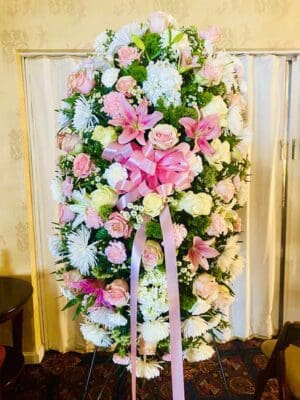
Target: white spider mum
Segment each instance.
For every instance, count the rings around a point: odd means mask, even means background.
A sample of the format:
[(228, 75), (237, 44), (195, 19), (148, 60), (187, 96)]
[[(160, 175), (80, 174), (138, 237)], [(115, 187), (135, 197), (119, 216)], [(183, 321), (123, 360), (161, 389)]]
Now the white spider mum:
[(125, 180), (128, 178), (128, 174), (126, 168), (123, 167), (120, 163), (116, 162), (117, 163), (112, 163), (105, 171), (103, 175), (103, 178), (107, 180), (108, 183), (110, 187), (116, 188), (116, 184), (120, 181)]
[(89, 311), (88, 318), (94, 323), (98, 323), (103, 325), (108, 329), (113, 329), (118, 326), (123, 326), (127, 324), (127, 319), (119, 313), (114, 312), (113, 310), (105, 307), (97, 307), (99, 308), (90, 309)]
[(60, 249), (61, 245), (61, 241), (59, 237), (60, 236), (52, 235), (48, 237), (48, 247), (50, 252), (54, 258), (57, 258), (61, 256)]
[(93, 114), (92, 108), (90, 104), (87, 99), (83, 96), (81, 96), (76, 100), (75, 105), (75, 111), (73, 121), (73, 125), (75, 129), (79, 130), (83, 129), (92, 128), (99, 122), (98, 118)]
[(187, 338), (200, 336), (210, 329), (207, 323), (204, 319), (199, 316), (194, 316), (185, 320), (182, 324), (182, 329), (184, 338), (188, 339)]
[(89, 198), (88, 198), (86, 194), (85, 189), (80, 189), (82, 190), (77, 190), (73, 191), (72, 196), (72, 200), (76, 203), (74, 204), (69, 205), (70, 210), (76, 213), (77, 214), (75, 219), (72, 224), (73, 228), (75, 228), (81, 224), (84, 221), (87, 208), (91, 207), (91, 202)]
[(147, 25), (146, 24), (138, 23), (134, 22), (126, 25), (120, 29), (115, 33), (115, 36), (109, 46), (108, 51), (109, 54), (115, 54), (120, 47), (128, 45), (133, 42), (132, 41), (132, 35), (134, 35), (140, 37), (145, 33), (147, 29)]
[(70, 105), (67, 103), (63, 101), (61, 103), (61, 108), (58, 112), (57, 119), (59, 130), (61, 130), (65, 128), (69, 125), (70, 120), (68, 116), (63, 112), (64, 109), (67, 110), (70, 108)]
[(91, 342), (96, 346), (104, 347), (108, 347), (112, 345), (112, 341), (108, 335), (108, 333), (102, 328), (97, 327), (96, 325), (92, 324), (85, 323), (80, 325), (80, 329), (85, 340)]
[(91, 267), (93, 267), (97, 264), (96, 251), (97, 251), (94, 243), (88, 244), (90, 237), (90, 231), (82, 225), (76, 232), (71, 233), (68, 237), (67, 243), (69, 252), (69, 258), (72, 265), (80, 271), (83, 275), (88, 273)]
[(234, 259), (230, 266), (230, 272), (232, 281), (233, 280), (239, 275), (240, 275), (243, 269), (244, 263), (245, 261), (243, 257), (239, 256), (238, 257)]
[(166, 106), (173, 104), (177, 106), (181, 104), (181, 96), (180, 92), (182, 83), (182, 77), (177, 70), (177, 68), (168, 61), (157, 61), (156, 63), (150, 62), (147, 68), (147, 80), (143, 84), (143, 89), (148, 99), (156, 106), (158, 99), (163, 99)]
[(103, 56), (105, 53), (108, 46), (108, 43), (110, 39), (109, 36), (106, 31), (104, 31), (97, 36), (94, 43), (94, 47), (95, 51), (98, 56)]
[(162, 320), (154, 320), (156, 321), (143, 322), (145, 323), (139, 325), (139, 330), (144, 340), (148, 342), (153, 342), (155, 343), (160, 341), (168, 337), (169, 335), (169, 323)]
[[(163, 368), (155, 361), (145, 361), (138, 357), (136, 359), (136, 376), (139, 378), (144, 378), (149, 380), (158, 377), (160, 374), (160, 370)], [(131, 365), (130, 364), (127, 368), (130, 372), (131, 370)]]
[(228, 127), (234, 135), (238, 136), (241, 134), (243, 127), (243, 120), (240, 107), (236, 104), (233, 104), (229, 109), (228, 113), (228, 117), (227, 124), (228, 122)]
[(50, 184), (50, 188), (53, 200), (58, 203), (63, 203), (65, 199), (62, 188), (62, 182), (60, 178), (59, 177), (55, 177), (51, 182)]
[(206, 344), (201, 344), (198, 348), (191, 347), (184, 351), (184, 359), (185, 359), (190, 362), (197, 362), (206, 360), (210, 358), (211, 358), (214, 353), (214, 349), (210, 346)]
[(61, 286), (60, 288), (62, 295), (68, 299), (69, 300), (73, 300), (75, 297), (71, 292), (69, 289), (64, 286)]

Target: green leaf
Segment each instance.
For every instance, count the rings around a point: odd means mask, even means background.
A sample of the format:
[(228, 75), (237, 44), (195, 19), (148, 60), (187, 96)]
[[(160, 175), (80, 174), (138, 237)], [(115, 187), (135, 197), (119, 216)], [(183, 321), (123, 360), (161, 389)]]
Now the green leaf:
[(63, 312), (65, 310), (76, 305), (80, 300), (76, 297), (77, 298), (72, 299), (68, 302), (66, 304), (62, 309)]
[(174, 44), (178, 42), (183, 38), (184, 34), (184, 32), (182, 32), (178, 33), (174, 38), (173, 37), (172, 44)]
[(81, 304), (79, 304), (76, 309), (72, 318), (74, 320), (78, 317), (81, 311)]
[(145, 45), (144, 43), (137, 35), (133, 34), (132, 33), (131, 38), (133, 42), (140, 50), (145, 51)]

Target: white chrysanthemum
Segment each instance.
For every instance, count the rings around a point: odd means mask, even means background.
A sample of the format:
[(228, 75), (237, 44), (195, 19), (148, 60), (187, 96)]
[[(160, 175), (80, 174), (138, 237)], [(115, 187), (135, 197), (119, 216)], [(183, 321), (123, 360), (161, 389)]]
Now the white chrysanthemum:
[(243, 127), (243, 120), (240, 107), (236, 104), (234, 104), (229, 108), (228, 117), (227, 121), (228, 127), (234, 135), (238, 136), (241, 134)]
[(223, 331), (215, 330), (214, 333), (216, 337), (217, 342), (221, 343), (225, 343), (229, 341), (232, 337), (232, 332), (230, 328), (225, 328), (221, 330)]
[(71, 292), (69, 289), (64, 286), (61, 286), (60, 288), (62, 295), (68, 299), (69, 300), (73, 300), (75, 297)]
[[(136, 376), (139, 378), (144, 378), (149, 380), (158, 377), (160, 374), (160, 369), (162, 369), (162, 365), (161, 367), (156, 361), (146, 361), (142, 360), (139, 356), (136, 359)], [(131, 370), (131, 365), (130, 364), (127, 368), (130, 372)]]
[(85, 189), (82, 189), (78, 190), (74, 190), (72, 194), (72, 199), (75, 203), (69, 205), (70, 210), (77, 214), (72, 224), (72, 227), (75, 228), (81, 224), (85, 219), (85, 216), (87, 208), (91, 207), (91, 202), (89, 198), (87, 197)]
[(127, 319), (119, 313), (114, 312), (113, 310), (105, 307), (98, 307), (100, 308), (95, 308), (89, 311), (88, 318), (94, 323), (98, 323), (103, 325), (107, 328), (109, 329), (113, 329), (118, 326), (123, 326), (127, 324)]
[(209, 328), (206, 321), (204, 319), (199, 316), (194, 316), (185, 320), (182, 324), (182, 329), (184, 338), (188, 339), (187, 338), (200, 336), (206, 332)]
[(139, 37), (143, 36), (143, 35), (146, 31), (148, 27), (146, 24), (138, 23), (134, 22), (127, 25), (126, 25), (116, 32), (114, 37), (111, 43), (108, 48), (108, 53), (113, 55), (114, 54), (115, 54), (120, 47), (128, 45), (133, 42), (132, 41), (132, 35), (135, 35)]
[(67, 103), (63, 101), (61, 101), (60, 105), (60, 109), (57, 116), (57, 119), (59, 130), (61, 130), (65, 128), (69, 125), (70, 120), (69, 118), (63, 111), (65, 108), (66, 110), (70, 109), (70, 105)]
[(52, 235), (48, 237), (48, 247), (50, 252), (54, 258), (57, 258), (61, 256), (60, 249), (61, 245), (61, 241), (59, 237), (60, 236)]
[(236, 235), (229, 237), (225, 246), (224, 250), (217, 260), (217, 264), (221, 269), (223, 271), (228, 271), (230, 267), (234, 260), (240, 249), (240, 244), (238, 243), (239, 237), (239, 235)]
[(184, 359), (185, 359), (190, 362), (197, 362), (206, 360), (210, 358), (211, 358), (214, 353), (214, 349), (210, 346), (206, 344), (202, 344), (199, 347), (195, 348), (191, 347), (184, 351)]
[(199, 315), (204, 313), (208, 311), (211, 307), (211, 305), (207, 302), (199, 297), (198, 297), (196, 302), (195, 303), (189, 311), (192, 315)]
[(233, 280), (234, 279), (239, 275), (240, 275), (243, 269), (244, 263), (244, 258), (240, 256), (237, 256), (233, 261), (230, 266), (231, 279)]
[(80, 329), (85, 340), (91, 342), (96, 346), (104, 347), (108, 347), (112, 345), (112, 341), (108, 335), (108, 333), (102, 328), (100, 328), (93, 324), (80, 324)]
[(90, 268), (94, 267), (97, 263), (96, 252), (97, 251), (94, 243), (88, 244), (90, 237), (90, 231), (82, 225), (76, 232), (71, 233), (68, 237), (67, 243), (69, 252), (69, 258), (71, 263), (73, 267), (78, 268), (80, 272), (84, 275), (89, 272)]
[(241, 181), (240, 185), (240, 189), (237, 194), (237, 199), (238, 205), (242, 206), (246, 203), (248, 195), (248, 186), (246, 182), (245, 181)]
[(115, 83), (117, 81), (120, 70), (117, 68), (109, 68), (104, 71), (101, 78), (101, 81), (104, 86), (108, 88), (111, 88)]
[(209, 329), (212, 329), (218, 326), (221, 321), (221, 316), (222, 315), (218, 314), (216, 315), (207, 322), (207, 323), (209, 327)]
[(73, 120), (73, 124), (74, 128), (78, 130), (90, 128), (94, 127), (98, 122), (99, 122), (97, 117), (93, 114), (92, 108), (90, 104), (87, 99), (83, 96), (81, 96), (76, 100), (75, 105), (75, 111)]
[(116, 188), (116, 184), (120, 181), (125, 180), (128, 178), (128, 174), (126, 168), (124, 168), (121, 164), (116, 162), (117, 163), (112, 163), (105, 171), (102, 178), (106, 179), (110, 187)]
[(53, 200), (58, 203), (63, 203), (65, 199), (62, 188), (62, 182), (60, 178), (58, 177), (56, 177), (51, 181), (50, 188)]
[(152, 342), (155, 343), (160, 341), (168, 337), (169, 335), (169, 323), (162, 320), (158, 320), (154, 321), (144, 322), (145, 323), (139, 325), (139, 330), (144, 340), (148, 342)]
[(147, 80), (143, 84), (143, 89), (148, 99), (156, 106), (158, 99), (163, 99), (166, 106), (173, 104), (177, 106), (181, 104), (181, 93), (182, 77), (179, 73), (176, 67), (167, 61), (158, 61), (155, 63), (151, 61), (147, 67)]

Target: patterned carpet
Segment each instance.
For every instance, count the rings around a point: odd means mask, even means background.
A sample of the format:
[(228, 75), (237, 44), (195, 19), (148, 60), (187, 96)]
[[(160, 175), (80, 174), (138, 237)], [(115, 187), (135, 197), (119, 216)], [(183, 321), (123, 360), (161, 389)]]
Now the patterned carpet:
[[(4, 400), (80, 400), (82, 396), (83, 386), (87, 373), (91, 355), (82, 355), (75, 353), (62, 354), (54, 351), (48, 351), (40, 365), (27, 365), (24, 370), (16, 387), (7, 393)], [(231, 396), (231, 400), (246, 400), (251, 399), (254, 392), (256, 373), (266, 365), (266, 359), (260, 351), (261, 340), (253, 339), (243, 343), (237, 340), (219, 346), (222, 362)], [(217, 357), (201, 363), (185, 364), (185, 378), (186, 400), (204, 399), (209, 400), (227, 400), (226, 392), (218, 366)], [(87, 400), (130, 400), (130, 378), (127, 373), (123, 373), (110, 363), (102, 356), (98, 354), (91, 380)], [(156, 381), (139, 381), (138, 400), (171, 400), (170, 371), (165, 370), (162, 376)], [(262, 400), (278, 400), (278, 395), (276, 381), (271, 380)]]

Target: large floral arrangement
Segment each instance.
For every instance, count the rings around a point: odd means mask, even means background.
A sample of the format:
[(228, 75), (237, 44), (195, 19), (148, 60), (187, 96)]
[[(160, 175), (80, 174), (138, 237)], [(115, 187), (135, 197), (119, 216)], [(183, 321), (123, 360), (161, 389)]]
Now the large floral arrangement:
[(160, 218), (167, 205), (173, 222), (167, 234), (176, 246), (183, 358), (192, 362), (208, 359), (213, 355), (212, 339), (225, 340), (229, 332), (228, 312), (235, 297), (230, 284), (241, 270), (243, 261), (239, 254), (239, 237), (241, 221), (237, 211), (245, 203), (247, 170), (249, 166), (243, 136), (244, 131), (243, 114), (246, 106), (243, 98), (242, 65), (237, 58), (223, 51), (215, 52), (214, 45), (220, 35), (216, 27), (199, 33), (194, 26), (180, 28), (171, 16), (159, 12), (151, 15), (147, 23), (131, 23), (117, 31), (107, 30), (99, 35), (95, 42), (95, 54), (84, 60), (68, 78), (68, 97), (63, 100), (59, 113), (60, 130), (57, 136), (61, 152), (52, 189), (59, 208), (59, 223), (48, 244), (60, 267), (56, 272), (62, 283), (62, 293), (69, 299), (66, 307), (76, 306), (76, 315), (83, 314), (81, 330), (85, 339), (112, 352), (114, 362), (131, 368), (130, 349), (130, 282), (133, 242), (136, 232), (143, 228), (145, 233), (137, 296), (137, 343), (136, 376), (150, 379), (159, 375), (164, 362), (170, 361), (170, 332), (165, 240)]

